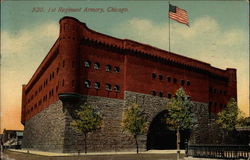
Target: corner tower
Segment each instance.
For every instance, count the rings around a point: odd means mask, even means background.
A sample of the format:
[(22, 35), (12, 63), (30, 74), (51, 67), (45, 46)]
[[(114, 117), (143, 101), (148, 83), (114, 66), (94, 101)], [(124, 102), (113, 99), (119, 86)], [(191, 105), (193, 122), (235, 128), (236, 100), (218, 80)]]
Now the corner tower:
[(61, 71), (59, 72), (60, 80), (60, 85), (58, 93), (59, 97), (59, 99), (64, 100), (70, 98), (75, 98), (75, 97), (79, 92), (79, 81), (80, 59), (79, 60), (80, 53), (80, 42), (81, 36), (80, 23), (77, 19), (70, 17), (65, 17), (60, 20), (60, 24), (59, 47), (60, 61), (60, 65)]

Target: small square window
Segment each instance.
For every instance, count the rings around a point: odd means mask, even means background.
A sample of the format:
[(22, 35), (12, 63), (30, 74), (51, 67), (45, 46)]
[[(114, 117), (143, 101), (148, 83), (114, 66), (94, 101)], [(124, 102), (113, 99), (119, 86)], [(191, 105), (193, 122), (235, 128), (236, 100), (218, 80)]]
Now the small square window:
[(114, 70), (117, 74), (118, 73), (120, 72), (120, 68), (116, 66), (115, 68), (114, 66)]
[(88, 68), (90, 67), (91, 63), (90, 61), (85, 61), (84, 64), (85, 67)]
[(115, 85), (114, 88), (115, 91), (118, 92), (120, 91), (120, 86), (119, 85)]
[(86, 88), (90, 88), (91, 84), (92, 83), (88, 80), (85, 81), (85, 86)]
[(99, 82), (95, 82), (94, 86), (96, 90), (97, 89), (100, 89), (100, 83)]
[(106, 84), (105, 89), (109, 91), (113, 90), (112, 89), (112, 88), (111, 84)]
[(167, 99), (168, 97), (170, 99), (172, 96), (169, 92), (167, 95)]
[(151, 91), (151, 94), (154, 96), (156, 96), (156, 91)]
[(106, 72), (111, 72), (111, 66), (110, 65), (106, 65)]
[(94, 69), (98, 70), (99, 68), (100, 70), (100, 64), (99, 63), (95, 63), (94, 65)]

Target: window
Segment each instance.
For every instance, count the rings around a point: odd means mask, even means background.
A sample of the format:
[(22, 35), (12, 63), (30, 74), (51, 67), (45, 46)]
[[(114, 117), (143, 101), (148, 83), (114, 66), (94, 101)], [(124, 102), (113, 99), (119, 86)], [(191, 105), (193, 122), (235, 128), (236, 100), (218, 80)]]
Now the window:
[(159, 75), (159, 80), (162, 80), (163, 78), (163, 76), (161, 75)]
[(85, 86), (86, 88), (90, 88), (91, 84), (92, 83), (88, 80), (85, 80)]
[(56, 72), (58, 75), (59, 72), (59, 68), (57, 68)]
[(213, 93), (216, 94), (217, 92), (216, 88), (215, 90), (214, 88)]
[(64, 68), (65, 65), (65, 61), (63, 59), (63, 63), (62, 65)]
[(72, 87), (74, 87), (75, 83), (74, 79), (73, 81), (72, 79)]
[(95, 82), (94, 85), (95, 90), (96, 89), (100, 89), (100, 83), (99, 82)]
[(181, 80), (181, 84), (182, 86), (186, 83), (185, 82), (184, 80)]
[(177, 79), (175, 77), (173, 81), (176, 85), (177, 82)]
[(112, 89), (112, 88), (111, 84), (106, 84), (105, 89), (109, 91), (113, 90)]
[(100, 64), (99, 63), (95, 63), (94, 65), (94, 69), (98, 70), (99, 68), (100, 70)]
[(154, 91), (151, 91), (151, 94), (154, 96), (156, 96), (156, 91), (152, 90)]
[(209, 89), (209, 93), (212, 93), (213, 90), (210, 86)]
[(106, 72), (111, 72), (111, 66), (110, 65), (106, 65)]
[(170, 99), (172, 96), (169, 92), (167, 95), (167, 99), (168, 97)]
[(121, 72), (120, 71), (120, 68), (118, 67), (114, 67), (114, 71), (117, 73)]
[(120, 91), (120, 86), (119, 85), (115, 85), (114, 88), (115, 91), (118, 92)]
[(171, 77), (167, 77), (167, 82), (171, 82)]
[(159, 92), (159, 96), (162, 97), (163, 97), (163, 93), (161, 92)]
[(63, 87), (64, 85), (64, 80), (63, 78), (62, 85)]
[(152, 78), (155, 79), (156, 78), (156, 74), (154, 73), (152, 73)]
[(87, 61), (84, 62), (84, 64), (85, 68), (89, 68), (91, 64), (91, 62), (87, 60)]
[(212, 106), (212, 102), (209, 102), (209, 107), (211, 107)]
[(228, 94), (226, 93), (228, 92), (224, 91), (224, 95)]
[(187, 86), (190, 86), (191, 84), (191, 82), (189, 81), (187, 81)]

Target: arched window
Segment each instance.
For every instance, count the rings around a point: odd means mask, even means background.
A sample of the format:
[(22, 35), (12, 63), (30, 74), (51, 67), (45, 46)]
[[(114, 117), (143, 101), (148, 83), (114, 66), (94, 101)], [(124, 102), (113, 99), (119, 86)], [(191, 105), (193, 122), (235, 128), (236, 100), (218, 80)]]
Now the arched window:
[(182, 86), (186, 83), (185, 82), (184, 80), (181, 80), (181, 84)]
[(169, 92), (167, 95), (167, 99), (168, 97), (170, 99), (172, 96)]
[(159, 92), (159, 96), (162, 97), (163, 97), (163, 93), (161, 92)]
[(175, 78), (174, 77), (173, 81), (176, 85), (177, 82), (177, 79)]
[(114, 70), (117, 74), (118, 73), (120, 72), (120, 68), (116, 66), (115, 68), (114, 66)]
[(85, 86), (86, 88), (90, 88), (91, 84), (92, 83), (88, 80), (85, 80)]
[(159, 75), (159, 80), (163, 80), (163, 76), (161, 75)]
[(154, 73), (152, 73), (152, 78), (155, 79), (156, 78), (156, 74)]
[(100, 83), (99, 82), (95, 82), (94, 85), (95, 89), (100, 89)]
[(120, 91), (120, 86), (119, 85), (115, 85), (114, 88), (115, 91), (118, 92)]
[(111, 65), (106, 65), (106, 72), (111, 72)]
[(100, 64), (99, 63), (95, 63), (94, 65), (94, 69), (98, 70), (99, 68), (100, 70)]
[(171, 82), (171, 77), (168, 76), (167, 78), (167, 82)]
[(156, 91), (152, 90), (154, 91), (151, 91), (151, 94), (154, 96), (156, 96)]
[(109, 91), (113, 90), (112, 89), (112, 88), (111, 84), (106, 84), (105, 89)]
[(85, 69), (86, 68), (90, 68), (91, 62), (87, 60), (84, 62)]

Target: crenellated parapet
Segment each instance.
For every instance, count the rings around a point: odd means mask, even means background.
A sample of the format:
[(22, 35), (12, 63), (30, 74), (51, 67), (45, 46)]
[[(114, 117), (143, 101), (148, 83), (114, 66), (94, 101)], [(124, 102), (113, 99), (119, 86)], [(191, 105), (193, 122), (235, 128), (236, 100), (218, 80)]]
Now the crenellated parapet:
[(89, 41), (93, 43), (105, 45), (114, 48), (120, 49), (129, 53), (138, 53), (146, 55), (144, 56), (149, 56), (165, 60), (169, 63), (177, 64), (185, 66), (186, 68), (190, 67), (199, 71), (207, 72), (220, 77), (225, 78), (227, 77), (226, 70), (222, 70), (217, 68), (212, 67), (209, 63), (202, 62), (194, 59), (183, 56), (167, 51), (151, 46), (147, 44), (143, 44), (138, 42), (127, 39), (121, 39), (117, 38), (97, 32), (88, 28), (85, 23), (80, 22), (76, 19), (71, 17), (65, 17), (60, 20), (60, 37), (66, 39), (70, 37), (72, 38), (70, 39), (76, 39), (81, 38), (81, 41)]

